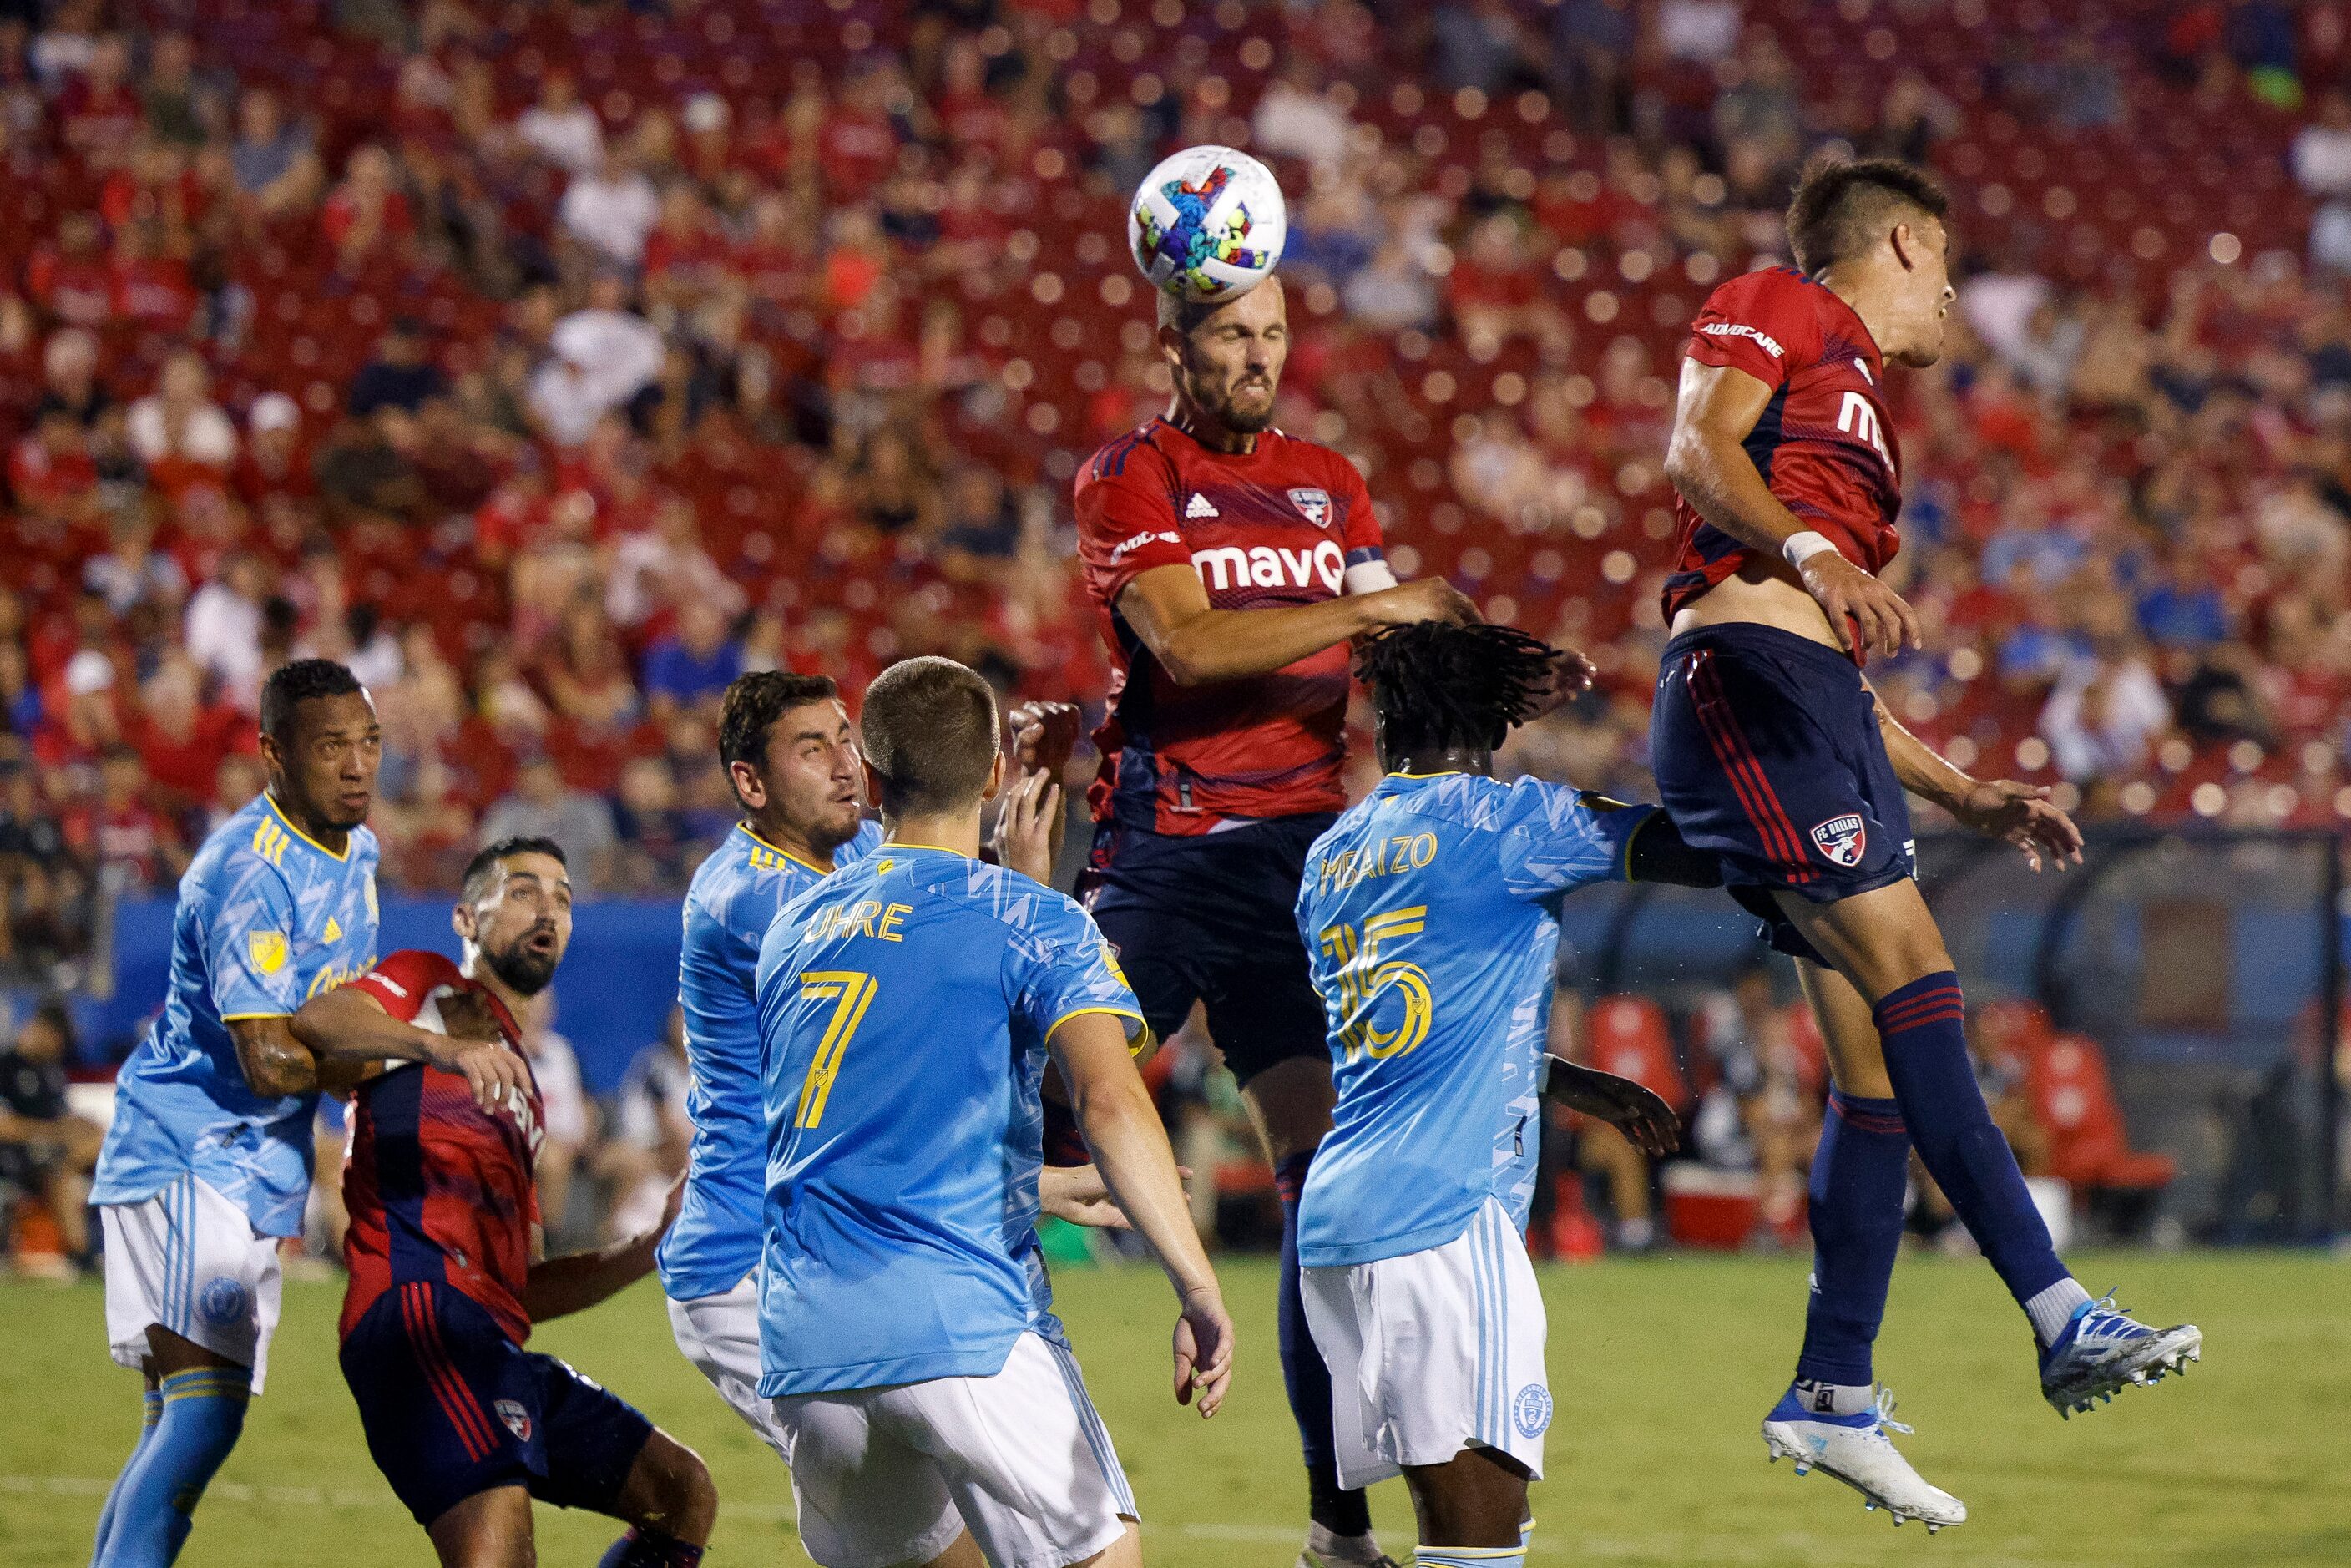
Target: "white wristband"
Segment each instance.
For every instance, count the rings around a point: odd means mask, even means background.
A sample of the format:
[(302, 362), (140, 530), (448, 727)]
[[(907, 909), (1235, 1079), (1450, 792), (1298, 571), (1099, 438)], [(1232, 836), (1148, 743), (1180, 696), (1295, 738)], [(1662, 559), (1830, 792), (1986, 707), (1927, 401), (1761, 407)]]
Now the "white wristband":
[(1834, 551), (1838, 549), (1834, 542), (1817, 531), (1806, 530), (1792, 535), (1782, 543), (1782, 556), (1792, 567), (1801, 571), (1805, 560), (1821, 551)]

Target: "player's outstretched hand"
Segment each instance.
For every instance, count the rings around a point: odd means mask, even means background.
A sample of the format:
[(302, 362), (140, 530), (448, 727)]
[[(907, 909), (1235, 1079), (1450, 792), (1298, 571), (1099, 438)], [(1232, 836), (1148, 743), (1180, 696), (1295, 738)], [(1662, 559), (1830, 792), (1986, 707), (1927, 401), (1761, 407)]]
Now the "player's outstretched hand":
[(1906, 645), (1916, 649), (1923, 645), (1923, 632), (1916, 612), (1894, 591), (1834, 549), (1822, 549), (1805, 559), (1799, 574), (1806, 590), (1820, 603), (1841, 645), (1850, 651), (1860, 650), (1891, 657)]
[(996, 821), (993, 843), (998, 863), (1044, 883), (1051, 881), (1053, 853), (1052, 832), (1061, 812), (1062, 794), (1058, 773), (1050, 771), (1028, 771), (1005, 789)]
[(1064, 702), (1029, 701), (1016, 706), (1006, 717), (1015, 761), (1022, 771), (1041, 771), (1059, 780), (1067, 767), (1081, 728), (1081, 712), (1077, 705)]
[(1640, 1152), (1652, 1157), (1662, 1157), (1680, 1146), (1680, 1122), (1670, 1105), (1658, 1095), (1635, 1081), (1555, 1057), (1551, 1060), (1547, 1093), (1558, 1103), (1615, 1126)]
[(2001, 839), (2021, 850), (2033, 872), (2042, 872), (2045, 864), (2062, 870), (2067, 863), (2081, 864), (2084, 836), (2064, 810), (2052, 803), (2050, 789), (2005, 779), (1977, 783), (1954, 809), (1954, 814), (1963, 824), (1984, 835)]
[(528, 1071), (521, 1057), (500, 1042), (450, 1039), (444, 1051), (436, 1057), (434, 1065), (463, 1076), (483, 1113), (494, 1114), (504, 1106), (520, 1107), (528, 1103), (529, 1084)]
[(1235, 1332), (1218, 1294), (1213, 1287), (1196, 1287), (1182, 1294), (1183, 1310), (1174, 1332), (1175, 1394), (1177, 1403), (1195, 1405), (1204, 1419), (1214, 1416), (1221, 1405), (1230, 1375)]
[(1421, 579), (1364, 595), (1362, 605), (1383, 625), (1405, 625), (1429, 621), (1440, 621), (1458, 624), (1479, 624), (1483, 619), (1472, 602), (1442, 576)]
[(1537, 705), (1522, 723), (1541, 717), (1575, 700), (1592, 689), (1597, 675), (1596, 665), (1579, 650), (1564, 649), (1555, 653), (1547, 686), (1538, 699)]

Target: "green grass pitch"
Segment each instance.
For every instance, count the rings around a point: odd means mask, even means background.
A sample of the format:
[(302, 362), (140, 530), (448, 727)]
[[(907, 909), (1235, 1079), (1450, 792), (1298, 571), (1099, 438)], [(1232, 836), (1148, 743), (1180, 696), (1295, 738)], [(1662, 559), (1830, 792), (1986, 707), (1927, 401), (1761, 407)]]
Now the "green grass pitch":
[[(1919, 1431), (1904, 1444), (1927, 1476), (1966, 1500), (1972, 1521), (1931, 1539), (1917, 1525), (1895, 1531), (1837, 1482), (1765, 1463), (1755, 1427), (1783, 1383), (1799, 1332), (1806, 1267), (1802, 1260), (1678, 1257), (1544, 1270), (1556, 1419), (1531, 1562), (1641, 1565), (2095, 1564), (2102, 1568), (2270, 1568), (2351, 1562), (2351, 1263), (2310, 1254), (2104, 1255), (2077, 1260), (2085, 1281), (2166, 1322), (2191, 1317), (2207, 1332), (2207, 1358), (2190, 1375), (2064, 1423), (2038, 1399), (2025, 1327), (1985, 1266), (1922, 1258), (1903, 1262), (1878, 1367)], [(1290, 1568), (1302, 1520), (1302, 1490), (1274, 1351), (1271, 1264), (1247, 1259), (1224, 1267), (1243, 1338), (1228, 1406), (1205, 1425), (1168, 1398), (1165, 1346), (1172, 1303), (1155, 1271), (1070, 1272), (1060, 1282), (1063, 1309), (1144, 1511), (1148, 1561), (1176, 1568)], [(183, 1563), (192, 1568), (354, 1568), (431, 1563), (430, 1548), (371, 1469), (333, 1360), (337, 1286), (289, 1286), (268, 1391), (202, 1511)], [(136, 1428), (134, 1380), (105, 1363), (98, 1289), (0, 1286), (0, 1558), (13, 1568), (79, 1568), (102, 1495)], [(535, 1341), (629, 1397), (707, 1458), (725, 1500), (713, 1564), (800, 1564), (785, 1474), (674, 1351), (659, 1296), (649, 1283), (593, 1312), (548, 1326)], [(541, 1562), (585, 1567), (616, 1532), (605, 1521), (541, 1510)], [(1394, 1482), (1374, 1494), (1389, 1548), (1409, 1560), (1409, 1503)]]

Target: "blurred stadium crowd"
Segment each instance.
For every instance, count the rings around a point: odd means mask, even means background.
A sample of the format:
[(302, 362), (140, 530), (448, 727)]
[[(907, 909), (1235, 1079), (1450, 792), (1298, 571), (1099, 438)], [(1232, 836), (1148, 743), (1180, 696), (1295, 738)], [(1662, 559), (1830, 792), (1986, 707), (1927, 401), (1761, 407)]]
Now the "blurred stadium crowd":
[(8, 444), (0, 632), (0, 977), (54, 989), (78, 984), (107, 894), (168, 892), (193, 845), (258, 789), (251, 712), (263, 672), (298, 653), (344, 659), (376, 693), (387, 732), (379, 832), (387, 885), (440, 893), (477, 841), (548, 832), (601, 894), (674, 892), (733, 814), (711, 742), (716, 694), (741, 669), (789, 665), (862, 682), (896, 656), (950, 653), (1020, 695), (1099, 700), (1105, 672), (1072, 564), (1067, 486), (1087, 452), (1165, 403), (1147, 304), (1122, 244), (1128, 193), (1169, 146), (1221, 140), (1271, 161), (1292, 196), (1286, 278), (1296, 335), (1280, 415), (1364, 466), (1401, 574), (1447, 572), (1498, 618), (1590, 651), (1601, 688), (1513, 743), (1518, 767), (1639, 796), (1670, 521), (1660, 456), (1685, 326), (1713, 283), (1775, 257), (1792, 172), (1828, 144), (1927, 162), (1954, 188), (1961, 292), (1954, 352), (1895, 385), (1907, 496), (1898, 584), (1926, 613), (1929, 646), (1872, 672), (1907, 722), (1964, 763), (2052, 783), (2086, 816), (2332, 826), (2351, 816), (2351, 16), (2336, 4), (1920, 0), (5, 0), (0, 24), (0, 436)]

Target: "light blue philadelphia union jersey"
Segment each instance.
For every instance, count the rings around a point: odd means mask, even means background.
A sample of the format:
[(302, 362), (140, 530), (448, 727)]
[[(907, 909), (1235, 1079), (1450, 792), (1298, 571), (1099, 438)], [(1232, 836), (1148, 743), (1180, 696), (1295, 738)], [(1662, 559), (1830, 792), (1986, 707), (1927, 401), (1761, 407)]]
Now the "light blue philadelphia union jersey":
[(1536, 1168), (1541, 1062), (1554, 981), (1560, 900), (1580, 885), (1624, 878), (1631, 838), (1652, 810), (1590, 811), (1575, 790), (1529, 779), (1507, 785), (1477, 774), (1390, 775), (1310, 849), (1296, 911), (1315, 984), (1324, 1001), (1338, 1095), (1333, 1128), (1315, 1154), (1299, 1207), (1299, 1255), (1304, 1267), (1346, 1267), (1436, 1248), (1462, 1235), (1488, 1197), (1499, 1197), (1523, 1227)]
[(1040, 1090), (1049, 1034), (1063, 1020), (1088, 1011), (1117, 1014), (1140, 1034), (1142, 1012), (1092, 919), (1072, 900), (1022, 875), (942, 849), (889, 843), (792, 900), (768, 930), (757, 970), (768, 1142), (760, 1288), (762, 1396), (870, 1388), (948, 1377), (995, 1375), (1025, 1330), (1061, 1340), (1036, 1236), (1042, 1126)]
[[(683, 1207), (656, 1253), (665, 1294), (685, 1301), (727, 1291), (758, 1266), (767, 1155), (755, 977), (762, 939), (780, 907), (828, 874), (737, 825), (697, 870), (685, 898), (678, 991), (691, 1074), (688, 1108), (694, 1129)], [(881, 841), (880, 826), (868, 821), (834, 854), (836, 868), (862, 858)]]
[(365, 826), (351, 830), (343, 854), (332, 854), (293, 826), (266, 793), (223, 823), (201, 847), (180, 883), (164, 1010), (119, 1072), (114, 1113), (97, 1167), (92, 1203), (141, 1202), (190, 1172), (243, 1207), (258, 1231), (285, 1238), (300, 1234), (312, 1164), (315, 1094), (266, 1098), (247, 1085), (226, 1024), (243, 1019), (290, 1016), (310, 997), (367, 971), (376, 960), (378, 841)]

